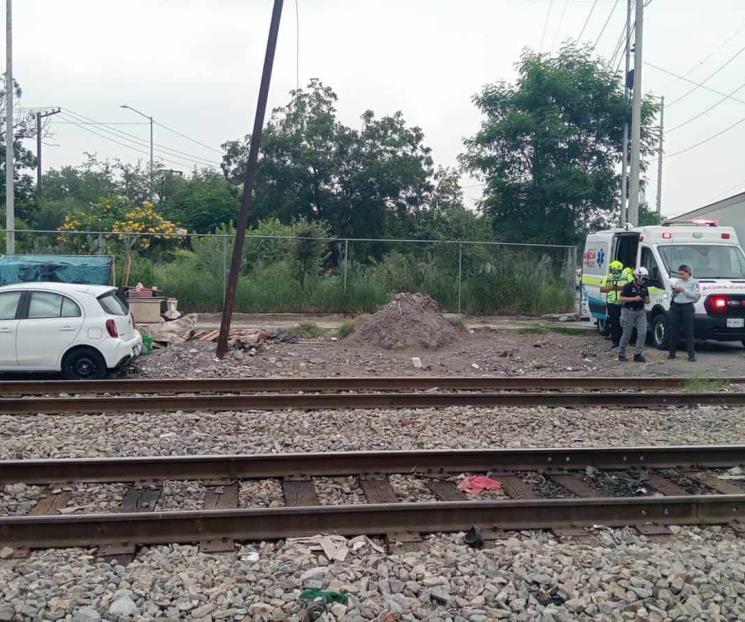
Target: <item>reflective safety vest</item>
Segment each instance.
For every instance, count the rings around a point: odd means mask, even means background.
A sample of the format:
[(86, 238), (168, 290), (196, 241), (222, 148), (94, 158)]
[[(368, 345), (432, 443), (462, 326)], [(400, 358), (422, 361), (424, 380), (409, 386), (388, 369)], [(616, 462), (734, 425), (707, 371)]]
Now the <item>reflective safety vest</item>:
[(625, 268), (620, 271), (610, 271), (601, 284), (602, 287), (611, 287), (615, 288), (607, 293), (607, 304), (620, 304), (619, 298), (623, 286), (629, 282), (633, 281), (633, 271), (629, 268)]

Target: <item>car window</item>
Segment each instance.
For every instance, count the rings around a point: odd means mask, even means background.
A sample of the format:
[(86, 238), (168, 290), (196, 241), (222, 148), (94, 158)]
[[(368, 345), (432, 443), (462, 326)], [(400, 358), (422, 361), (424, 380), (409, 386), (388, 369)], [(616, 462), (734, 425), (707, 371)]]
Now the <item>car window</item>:
[(99, 297), (98, 300), (102, 308), (110, 315), (123, 316), (128, 315), (128, 310), (121, 300), (116, 296), (115, 292), (112, 292)]
[(642, 247), (640, 266), (645, 267), (648, 271), (650, 283), (661, 287), (661, 277), (659, 267), (651, 249), (647, 247)]
[(31, 294), (27, 318), (32, 319), (57, 318), (60, 317), (63, 298), (61, 295), (49, 292), (32, 292)]
[(82, 315), (80, 308), (76, 303), (68, 298), (63, 297), (62, 305), (61, 316), (65, 318), (81, 317)]
[(0, 293), (0, 320), (15, 320), (18, 303), (21, 296), (21, 292), (7, 292), (3, 293)]

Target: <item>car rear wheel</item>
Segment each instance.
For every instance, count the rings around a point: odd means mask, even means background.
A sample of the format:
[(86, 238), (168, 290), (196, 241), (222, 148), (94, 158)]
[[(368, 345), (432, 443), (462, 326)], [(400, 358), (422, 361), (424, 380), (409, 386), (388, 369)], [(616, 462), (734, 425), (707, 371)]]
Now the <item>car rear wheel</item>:
[(661, 350), (667, 349), (667, 332), (666, 317), (664, 313), (658, 313), (654, 318), (652, 322), (651, 338), (651, 342), (654, 347)]
[(105, 361), (101, 354), (92, 348), (80, 348), (69, 353), (65, 356), (62, 366), (62, 375), (65, 379), (72, 380), (94, 380), (103, 379), (106, 375), (107, 370)]

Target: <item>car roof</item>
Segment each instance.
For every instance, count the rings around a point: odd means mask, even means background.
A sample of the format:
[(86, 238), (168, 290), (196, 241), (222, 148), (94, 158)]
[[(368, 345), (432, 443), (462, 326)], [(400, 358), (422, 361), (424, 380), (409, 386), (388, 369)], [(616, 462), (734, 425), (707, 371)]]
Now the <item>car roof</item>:
[(54, 282), (23, 282), (0, 287), (0, 292), (13, 290), (18, 291), (38, 290), (51, 291), (64, 294), (75, 294), (85, 293), (97, 297), (117, 289), (115, 287), (104, 285), (81, 284)]

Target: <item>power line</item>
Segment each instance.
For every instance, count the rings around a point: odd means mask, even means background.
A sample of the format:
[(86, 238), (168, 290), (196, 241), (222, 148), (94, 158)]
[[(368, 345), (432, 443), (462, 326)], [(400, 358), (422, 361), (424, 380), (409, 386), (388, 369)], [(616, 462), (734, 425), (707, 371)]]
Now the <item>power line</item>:
[(738, 87), (706, 109), (683, 122), (667, 130), (667, 134), (685, 126), (703, 116), (726, 101), (726, 100), (739, 91), (745, 88), (745, 82)]
[(577, 39), (577, 42), (581, 40), (585, 30), (595, 9), (597, 5), (597, 0), (594, 0), (589, 12)]
[(702, 81), (701, 84), (694, 87), (670, 103), (668, 107), (682, 100), (703, 86), (712, 78), (723, 70), (745, 51), (745, 46), (743, 46), (730, 58)]
[(617, 7), (619, 0), (616, 0), (607, 17), (600, 32), (593, 45), (592, 50), (594, 52), (608, 25)]
[(552, 50), (556, 47), (557, 39), (560, 44), (561, 31), (567, 7), (569, 3), (569, 0), (564, 0), (564, 3), (562, 9), (558, 26), (555, 35), (553, 39), (551, 48)]
[(300, 86), (300, 72), (299, 68), (300, 60), (300, 24), (299, 9), (298, 0), (295, 0), (296, 20), (296, 89), (299, 90)]
[(688, 147), (673, 153), (665, 156), (664, 159), (666, 159), (680, 155), (705, 144), (715, 139), (745, 122), (745, 116), (743, 118), (724, 129), (703, 140)]
[[(74, 121), (70, 121), (71, 124), (76, 125), (81, 129), (99, 137), (110, 141), (123, 147), (147, 156), (149, 156), (149, 151), (145, 150), (124, 142), (122, 142), (108, 135), (94, 129), (89, 126), (76, 123)], [(179, 166), (189, 166), (195, 163), (191, 162), (183, 162), (174, 160), (161, 156), (159, 159), (165, 162)]]
[(542, 52), (544, 40), (547, 29), (549, 22), (550, 17), (553, 4), (553, 0), (550, 0), (548, 6), (546, 14), (546, 18), (544, 24), (539, 47), (539, 54)]
[(154, 120), (155, 125), (167, 130), (177, 135), (198, 145), (217, 153), (222, 154), (220, 150), (200, 142), (174, 129), (159, 122)]
[(743, 104), (745, 104), (745, 100), (741, 100), (716, 89), (707, 86), (680, 75), (648, 62), (644, 62), (645, 65), (671, 76), (697, 86), (715, 94), (722, 96), (730, 100)]
[(683, 73), (687, 76), (694, 72), (700, 67), (705, 64), (718, 52), (722, 49), (728, 44), (741, 32), (745, 29), (745, 22), (729, 37), (718, 46), (705, 58)]
[[(220, 166), (215, 162), (199, 156), (162, 145), (157, 145), (158, 149), (166, 154), (204, 166)], [(137, 136), (119, 129), (103, 126), (101, 130), (128, 141), (133, 142), (141, 146), (149, 146), (149, 142)], [(65, 110), (69, 118), (72, 114), (72, 120), (78, 121), (82, 120), (95, 122), (95, 120), (80, 113), (75, 112), (65, 108)]]

